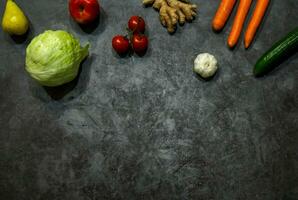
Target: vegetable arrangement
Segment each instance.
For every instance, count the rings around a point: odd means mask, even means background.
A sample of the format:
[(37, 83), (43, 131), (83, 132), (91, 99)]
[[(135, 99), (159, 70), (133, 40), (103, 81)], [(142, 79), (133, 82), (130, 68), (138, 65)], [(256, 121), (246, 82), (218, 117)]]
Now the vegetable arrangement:
[(146, 35), (144, 35), (145, 29), (145, 22), (143, 18), (139, 16), (133, 16), (129, 19), (128, 24), (128, 32), (129, 40), (127, 36), (119, 35), (114, 36), (112, 40), (112, 46), (116, 52), (120, 55), (123, 55), (127, 54), (131, 50), (137, 54), (141, 56), (145, 54), (147, 50), (148, 46), (148, 39)]
[[(77, 76), (80, 63), (89, 55), (89, 44), (82, 47), (77, 39), (69, 33), (61, 30), (55, 31), (48, 30), (34, 38), (28, 46), (26, 50), (26, 69), (30, 76), (42, 85), (52, 87), (61, 85), (71, 81)], [(147, 6), (151, 5), (159, 11), (161, 24), (166, 27), (169, 33), (174, 33), (178, 23), (182, 25), (187, 21), (191, 22), (195, 18), (197, 6), (191, 3), (187, 0), (143, 0), (143, 4)], [(146, 24), (143, 18), (139, 16), (132, 16), (127, 23), (128, 34), (126, 36), (120, 35), (116, 35), (112, 40), (112, 47), (119, 55), (124, 55), (130, 52), (134, 52), (140, 56), (144, 55), (148, 47), (148, 38), (145, 34)], [(298, 50), (298, 28), (297, 28), (272, 46), (257, 62), (254, 67), (253, 74), (256, 76), (262, 76), (274, 68), (290, 55)], [(29, 22), (26, 16), (18, 5), (12, 0), (7, 0), (6, 6), (2, 21), (2, 27), (4, 31), (11, 35), (23, 35), (29, 30)], [(98, 0), (69, 0), (68, 6), (70, 15), (77, 23), (87, 25), (98, 19), (100, 12), (100, 5)], [(248, 13), (253, 0), (239, 0), (239, 5), (227, 42), (230, 48), (234, 48), (240, 37)], [(245, 32), (244, 41), (244, 45), (246, 49), (250, 46), (263, 19), (269, 4), (271, 0), (257, 0), (254, 12)], [(218, 63), (214, 56), (208, 53), (204, 53), (197, 56), (194, 62), (193, 70), (203, 78), (208, 79), (214, 76), (218, 68)], [(222, 0), (212, 22), (212, 26), (215, 31), (221, 31), (224, 27), (235, 6), (237, 0)]]
[[(233, 24), (231, 31), (228, 38), (228, 46), (231, 48), (235, 47), (238, 41), (243, 28), (243, 26), (252, 3), (252, 0), (238, 0), (240, 1), (239, 5)], [(257, 30), (261, 23), (269, 4), (270, 0), (258, 0), (256, 6), (256, 7), (245, 34), (244, 45), (245, 43), (245, 48), (248, 48), (253, 40), (257, 31)], [(215, 31), (221, 31), (226, 23), (235, 5), (236, 0), (222, 0), (212, 22), (212, 26)]]

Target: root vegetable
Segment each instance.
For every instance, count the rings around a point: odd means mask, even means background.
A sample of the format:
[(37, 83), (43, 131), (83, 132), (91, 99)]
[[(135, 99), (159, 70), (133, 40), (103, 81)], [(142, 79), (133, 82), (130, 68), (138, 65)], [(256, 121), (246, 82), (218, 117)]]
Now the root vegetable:
[(222, 30), (222, 29), (226, 23), (233, 9), (236, 2), (236, 0), (222, 0), (216, 13), (212, 23), (212, 26), (215, 31), (218, 31)]
[(248, 48), (253, 40), (258, 29), (261, 23), (267, 9), (269, 4), (270, 0), (258, 0), (256, 6), (255, 10), (252, 17), (250, 21), (247, 29), (245, 34), (244, 41), (245, 48)]
[(251, 5), (252, 1), (253, 0), (240, 0), (240, 2), (233, 24), (228, 40), (228, 46), (231, 48), (233, 48), (237, 43), (239, 39), (244, 23)]
[(196, 15), (196, 11), (197, 7), (195, 4), (191, 4), (189, 3), (185, 0), (143, 0), (143, 4), (146, 6), (152, 5), (155, 9), (159, 10), (160, 14), (160, 20), (163, 26), (167, 27), (168, 32), (171, 33), (175, 32), (177, 23), (181, 24), (181, 25), (185, 23), (187, 21), (192, 21)]

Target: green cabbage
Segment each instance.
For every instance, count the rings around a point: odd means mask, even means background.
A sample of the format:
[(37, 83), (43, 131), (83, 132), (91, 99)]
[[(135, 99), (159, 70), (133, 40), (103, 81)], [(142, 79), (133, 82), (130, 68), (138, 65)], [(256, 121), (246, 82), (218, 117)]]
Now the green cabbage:
[(64, 31), (59, 30), (55, 31), (48, 30), (34, 38), (28, 46), (26, 50), (26, 70), (30, 75), (33, 78), (38, 81), (41, 85), (48, 86), (58, 86), (69, 82), (73, 80), (77, 76), (80, 64), (88, 55), (89, 43), (85, 47), (81, 47), (79, 41), (74, 37), (70, 34)]

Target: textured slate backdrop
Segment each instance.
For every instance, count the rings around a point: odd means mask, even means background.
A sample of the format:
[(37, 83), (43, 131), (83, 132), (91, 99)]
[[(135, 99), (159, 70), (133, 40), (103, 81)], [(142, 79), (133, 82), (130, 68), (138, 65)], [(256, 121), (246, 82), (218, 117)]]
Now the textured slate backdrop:
[[(140, 1), (101, 0), (102, 10), (99, 25), (92, 30), (82, 29), (69, 18), (66, 0), (49, 1), (45, 0), (16, 0), (30, 18), (32, 26), (26, 41), (15, 41), (1, 31), (0, 36), (0, 127), (0, 199), (6, 200), (21, 199), (83, 199), (161, 199), (244, 200), (298, 200), (298, 96), (297, 92), (298, 54), (295, 55), (267, 77), (256, 79), (251, 75), (252, 67), (258, 57), (278, 39), (297, 25), (297, 13), (298, 5), (296, 0), (273, 0), (261, 31), (251, 49), (245, 51), (242, 44), (232, 51), (225, 46), (231, 21), (221, 34), (214, 34), (209, 27), (219, 1), (195, 0), (199, 5), (199, 17), (191, 24), (187, 24), (171, 37), (160, 24), (157, 13), (151, 8), (143, 8)], [(45, 89), (30, 79), (24, 69), (25, 48), (33, 37), (47, 29), (62, 29), (70, 31), (84, 42), (89, 41), (91, 45), (91, 56), (83, 63), (81, 74), (75, 82), (58, 89)], [(142, 15), (147, 22), (151, 48), (143, 58), (135, 56), (120, 59), (111, 49), (111, 37), (123, 31), (129, 17), (135, 14)], [(221, 67), (218, 75), (210, 82), (201, 81), (192, 71), (193, 60), (199, 52), (210, 52), (218, 58)], [(4, 1), (0, 1), (0, 14), (4, 9)]]

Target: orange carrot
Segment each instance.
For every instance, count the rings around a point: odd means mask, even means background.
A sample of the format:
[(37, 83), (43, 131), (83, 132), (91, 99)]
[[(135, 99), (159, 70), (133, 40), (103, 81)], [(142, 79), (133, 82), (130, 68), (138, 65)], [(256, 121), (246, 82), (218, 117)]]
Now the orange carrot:
[(257, 4), (256, 5), (255, 10), (247, 28), (244, 39), (244, 42), (245, 48), (248, 48), (253, 40), (256, 33), (261, 23), (266, 11), (269, 4), (270, 0), (258, 0)]
[(227, 21), (231, 13), (236, 2), (236, 0), (222, 0), (214, 17), (212, 24), (212, 26), (215, 31), (219, 31), (223, 28)]
[(239, 6), (234, 20), (233, 24), (228, 40), (228, 45), (231, 49), (232, 48), (237, 44), (239, 38), (247, 15), (252, 2), (252, 0), (240, 0)]

